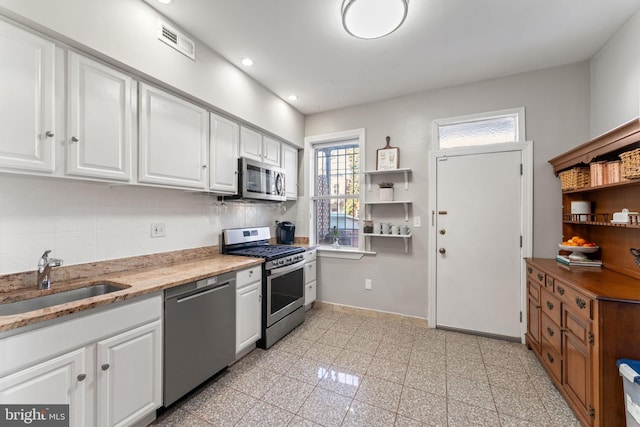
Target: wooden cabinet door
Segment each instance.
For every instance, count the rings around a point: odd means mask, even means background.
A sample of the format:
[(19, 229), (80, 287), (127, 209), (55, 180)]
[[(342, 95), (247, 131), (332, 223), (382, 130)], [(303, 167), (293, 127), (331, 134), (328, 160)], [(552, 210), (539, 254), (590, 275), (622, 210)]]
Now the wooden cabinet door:
[(21, 29), (0, 21), (0, 56), (2, 63), (0, 70), (0, 167), (30, 171), (53, 173), (55, 168), (55, 128), (54, 69), (55, 47), (53, 43)]
[(263, 144), (262, 136), (260, 133), (244, 127), (240, 127), (240, 153), (241, 157), (244, 157), (258, 161), (262, 161), (262, 142)]
[(139, 181), (142, 182), (189, 188), (206, 189), (208, 176), (207, 166), (208, 160), (208, 146), (209, 116), (206, 110), (163, 91), (141, 83), (141, 90), (139, 130)]
[(269, 137), (263, 136), (262, 162), (279, 167), (281, 167), (281, 142)]
[(236, 290), (236, 354), (253, 344), (261, 338), (261, 282), (257, 281)]
[(214, 114), (210, 114), (210, 190), (220, 193), (227, 194), (237, 194), (238, 188), (238, 167), (239, 145), (239, 128), (238, 124), (232, 121)]
[(85, 399), (87, 383), (85, 364), (85, 349), (81, 348), (50, 360), (22, 370), (0, 379), (0, 403), (5, 404), (69, 404), (70, 426), (80, 427), (88, 425), (85, 418)]
[(528, 304), (527, 309), (527, 337), (529, 346), (538, 353), (540, 353), (540, 346), (541, 334), (540, 336), (541, 320), (540, 293), (541, 292), (540, 285), (531, 281), (528, 277), (527, 282), (528, 295), (527, 300)]
[(132, 103), (135, 98), (136, 84), (130, 76), (72, 52), (68, 52), (68, 82), (69, 88), (68, 111), (69, 134), (66, 143), (67, 162), (66, 167), (66, 174), (126, 181), (131, 180), (131, 154), (134, 137), (132, 113)]
[(282, 154), (281, 159), (283, 168), (285, 172), (285, 191), (287, 200), (296, 200), (298, 195), (298, 151), (297, 149), (286, 144), (282, 144)]
[(563, 335), (563, 387), (582, 420), (593, 420), (590, 412), (592, 405), (591, 385), (592, 339), (591, 324), (580, 315), (574, 314), (571, 310), (563, 309), (563, 326), (566, 331)]
[(131, 425), (143, 418), (162, 405), (162, 331), (161, 320), (153, 322), (104, 340), (97, 343), (97, 426), (120, 426)]

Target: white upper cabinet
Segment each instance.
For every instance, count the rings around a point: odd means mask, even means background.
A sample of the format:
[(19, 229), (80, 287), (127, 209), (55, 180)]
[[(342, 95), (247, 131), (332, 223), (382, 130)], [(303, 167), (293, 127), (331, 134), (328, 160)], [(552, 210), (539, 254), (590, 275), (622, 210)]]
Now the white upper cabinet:
[(139, 181), (141, 182), (200, 189), (206, 189), (208, 173), (207, 169), (208, 127), (209, 113), (204, 109), (159, 89), (141, 83), (140, 89), (139, 142)]
[(55, 127), (54, 69), (55, 47), (53, 43), (28, 32), (0, 21), (0, 56), (2, 64), (0, 68), (0, 167), (30, 171), (51, 173), (55, 170), (54, 146)]
[(281, 166), (280, 159), (280, 155), (281, 145), (280, 141), (264, 136), (258, 132), (241, 126), (240, 129), (240, 156), (262, 162), (279, 167)]
[(290, 146), (287, 144), (282, 144), (282, 166), (285, 172), (285, 191), (287, 200), (296, 200), (298, 195), (298, 150), (294, 147)]
[(210, 186), (210, 190), (218, 193), (229, 194), (237, 194), (238, 188), (238, 167), (239, 145), (239, 124), (214, 114), (210, 114), (210, 174), (209, 178)]
[(262, 161), (262, 146), (263, 138), (261, 134), (257, 132), (247, 128), (240, 126), (240, 156), (258, 161)]
[(269, 164), (280, 167), (281, 165), (280, 153), (281, 149), (281, 142), (271, 138), (264, 136), (263, 139), (263, 155), (262, 161)]
[(68, 57), (68, 138), (66, 142), (66, 173), (70, 175), (94, 177), (125, 181), (131, 181), (131, 149), (134, 138), (132, 103), (135, 99), (136, 84), (132, 77), (70, 51)]

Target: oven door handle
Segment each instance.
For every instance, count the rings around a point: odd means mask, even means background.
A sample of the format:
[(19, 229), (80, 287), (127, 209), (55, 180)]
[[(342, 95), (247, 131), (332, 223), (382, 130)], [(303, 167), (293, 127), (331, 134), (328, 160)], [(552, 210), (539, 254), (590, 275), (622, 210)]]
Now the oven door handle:
[(305, 260), (300, 261), (294, 264), (281, 267), (275, 269), (271, 269), (270, 272), (269, 276), (272, 278), (280, 276), (296, 270), (301, 268), (305, 264)]

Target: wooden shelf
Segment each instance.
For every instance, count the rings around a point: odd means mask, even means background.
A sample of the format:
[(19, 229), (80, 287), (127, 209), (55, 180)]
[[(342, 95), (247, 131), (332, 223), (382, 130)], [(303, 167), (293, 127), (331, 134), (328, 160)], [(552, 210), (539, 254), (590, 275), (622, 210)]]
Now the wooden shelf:
[(412, 172), (410, 168), (401, 168), (403, 169), (383, 170), (373, 170), (364, 172), (366, 180), (367, 191), (371, 191), (371, 176), (374, 175), (400, 174), (399, 173), (404, 175), (404, 186), (405, 190), (408, 190), (408, 174)]
[(608, 190), (620, 187), (635, 186), (640, 185), (640, 179), (633, 179), (635, 180), (622, 181), (615, 183), (607, 184), (599, 186), (593, 187), (586, 187), (578, 189), (566, 190), (562, 191), (563, 194), (570, 194), (590, 192), (605, 190)]
[(564, 220), (563, 223), (565, 224), (586, 225), (597, 226), (612, 227), (623, 228), (640, 229), (640, 224), (620, 224), (607, 222), (591, 221), (578, 221)]

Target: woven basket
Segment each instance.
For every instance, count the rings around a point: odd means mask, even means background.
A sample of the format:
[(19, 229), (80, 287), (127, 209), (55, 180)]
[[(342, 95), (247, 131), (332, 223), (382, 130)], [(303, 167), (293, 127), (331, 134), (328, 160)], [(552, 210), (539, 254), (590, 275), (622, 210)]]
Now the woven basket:
[(576, 167), (569, 170), (563, 171), (559, 173), (559, 177), (561, 182), (561, 190), (571, 190), (578, 189), (586, 187), (590, 185), (590, 171), (588, 167)]
[(619, 155), (622, 161), (622, 177), (626, 179), (635, 179), (640, 178), (640, 148), (626, 152)]

